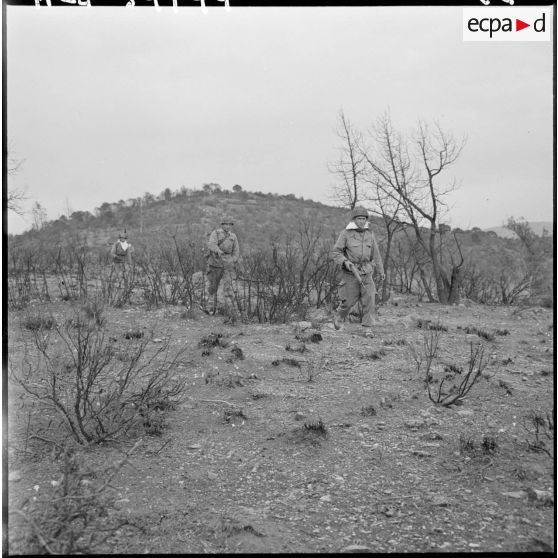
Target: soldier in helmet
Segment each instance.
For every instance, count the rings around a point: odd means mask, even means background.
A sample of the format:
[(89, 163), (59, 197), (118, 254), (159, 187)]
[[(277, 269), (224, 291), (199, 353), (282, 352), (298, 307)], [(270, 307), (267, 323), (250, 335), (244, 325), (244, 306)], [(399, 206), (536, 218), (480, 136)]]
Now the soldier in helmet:
[(360, 301), (363, 308), (362, 326), (369, 328), (373, 323), (373, 314), (375, 310), (375, 295), (376, 291), (373, 278), (374, 266), (378, 269), (380, 278), (383, 282), (385, 278), (382, 260), (374, 233), (369, 226), (367, 208), (356, 206), (351, 213), (351, 221), (340, 234), (333, 248), (333, 260), (341, 267), (340, 298), (341, 302), (334, 320), (334, 329), (340, 329), (355, 302)]
[(212, 307), (208, 313), (214, 313), (217, 305), (217, 292), (222, 279), (223, 289), (227, 306), (227, 322), (236, 323), (238, 316), (238, 296), (236, 284), (236, 272), (235, 268), (240, 255), (239, 244), (236, 234), (232, 230), (235, 220), (229, 216), (224, 216), (221, 220), (221, 227), (212, 231), (209, 237), (207, 245), (209, 254), (208, 259), (207, 275), (209, 280), (209, 294), (212, 298)]
[(125, 270), (131, 265), (132, 259), (133, 247), (128, 241), (128, 236), (125, 229), (119, 235), (119, 239), (111, 246), (111, 253), (113, 263)]

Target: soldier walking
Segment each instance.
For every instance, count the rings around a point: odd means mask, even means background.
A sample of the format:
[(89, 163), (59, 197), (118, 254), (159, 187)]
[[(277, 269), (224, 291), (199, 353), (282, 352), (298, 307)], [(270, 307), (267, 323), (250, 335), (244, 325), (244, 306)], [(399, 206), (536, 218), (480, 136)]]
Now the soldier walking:
[(224, 323), (236, 323), (238, 319), (238, 294), (236, 282), (236, 267), (240, 254), (239, 243), (236, 235), (232, 230), (234, 223), (232, 217), (226, 216), (221, 219), (221, 227), (212, 231), (209, 237), (207, 245), (209, 254), (207, 272), (209, 283), (209, 294), (212, 298), (212, 306), (207, 312), (214, 314), (217, 307), (217, 291), (222, 280), (225, 299), (227, 318)]
[(383, 265), (376, 238), (369, 225), (367, 208), (356, 206), (351, 213), (351, 221), (340, 234), (333, 248), (333, 259), (341, 268), (340, 296), (341, 302), (334, 320), (334, 326), (338, 331), (354, 304), (360, 300), (363, 309), (362, 326), (368, 328), (373, 325), (373, 315), (375, 311), (375, 298), (376, 290), (373, 278), (374, 266), (378, 269), (381, 280), (385, 279)]

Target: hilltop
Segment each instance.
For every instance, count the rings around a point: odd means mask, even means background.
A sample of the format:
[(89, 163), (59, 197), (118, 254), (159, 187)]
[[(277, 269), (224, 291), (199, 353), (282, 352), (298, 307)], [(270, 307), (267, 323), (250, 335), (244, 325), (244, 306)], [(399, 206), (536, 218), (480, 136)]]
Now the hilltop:
[(193, 240), (202, 240), (218, 224), (223, 215), (230, 215), (235, 221), (235, 229), (240, 240), (245, 246), (256, 249), (283, 238), (286, 233), (296, 234), (302, 224), (310, 224), (327, 236), (335, 234), (346, 224), (348, 211), (344, 208), (327, 205), (290, 194), (286, 195), (245, 191), (238, 185), (232, 192), (215, 185), (205, 185), (203, 190), (191, 190), (184, 188), (177, 192), (166, 190), (156, 197), (150, 193), (135, 199), (121, 200), (116, 203), (105, 202), (92, 213), (85, 211), (76, 211), (68, 218), (63, 216), (56, 220), (44, 223), (40, 230), (31, 230), (15, 237), (19, 239), (36, 238), (61, 240), (65, 238), (78, 236), (91, 245), (103, 246), (114, 241), (120, 231), (126, 228), (131, 240), (145, 238), (151, 235), (167, 234), (186, 235)]

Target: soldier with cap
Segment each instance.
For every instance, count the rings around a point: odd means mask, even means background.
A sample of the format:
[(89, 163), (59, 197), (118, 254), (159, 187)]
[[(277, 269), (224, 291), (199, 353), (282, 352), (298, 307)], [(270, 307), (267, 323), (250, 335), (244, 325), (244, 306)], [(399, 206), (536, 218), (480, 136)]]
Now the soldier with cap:
[(333, 259), (341, 268), (340, 296), (341, 302), (334, 320), (334, 329), (339, 329), (355, 303), (360, 300), (363, 309), (362, 326), (369, 327), (373, 326), (373, 314), (375, 310), (375, 295), (376, 291), (373, 276), (374, 266), (378, 269), (380, 278), (383, 282), (385, 278), (382, 260), (375, 236), (369, 225), (367, 208), (356, 206), (351, 213), (351, 221), (340, 234), (333, 248)]
[(125, 228), (124, 231), (119, 234), (119, 240), (114, 243), (111, 248), (111, 254), (114, 264), (121, 266), (124, 271), (132, 262), (132, 257), (133, 247), (128, 241), (128, 236)]
[(207, 245), (208, 250), (207, 273), (209, 284), (208, 292), (212, 299), (212, 307), (208, 313), (215, 313), (217, 305), (217, 291), (222, 280), (223, 282), (223, 290), (227, 307), (227, 322), (235, 324), (238, 318), (238, 296), (236, 284), (236, 267), (240, 254), (238, 239), (232, 229), (234, 225), (234, 218), (225, 215), (221, 220), (221, 227), (212, 231), (209, 237)]

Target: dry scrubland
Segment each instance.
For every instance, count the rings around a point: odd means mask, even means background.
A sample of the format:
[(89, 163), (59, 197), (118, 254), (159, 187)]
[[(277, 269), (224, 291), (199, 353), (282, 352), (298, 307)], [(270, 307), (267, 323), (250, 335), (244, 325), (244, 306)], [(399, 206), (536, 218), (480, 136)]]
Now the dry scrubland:
[[(88, 315), (91, 331), (102, 332), (112, 362), (132, 370), (134, 350), (144, 342), (143, 354), (181, 393), (161, 395), (170, 384), (162, 384), (157, 404), (145, 404), (138, 422), (100, 443), (79, 444), (59, 423), (59, 414), (25, 394), (20, 385), (9, 382), (9, 553), (83, 550), (112, 553), (316, 552), (369, 550), (373, 552), (554, 551), (554, 426), (553, 315), (551, 309), (425, 304), (408, 297), (381, 307), (373, 338), (364, 337), (361, 326), (353, 322), (337, 333), (324, 311), (311, 311), (308, 322), (273, 325), (248, 324), (225, 326), (222, 319), (174, 307), (147, 310), (141, 307), (107, 308), (97, 315)], [(45, 388), (50, 380), (29, 357), (37, 352), (32, 316), (50, 316), (59, 325), (76, 315), (71, 302), (58, 302), (9, 313), (9, 359), (13, 370), (24, 370), (24, 360), (34, 370), (27, 388)], [(445, 376), (443, 392), (466, 377), (472, 353), (479, 377), (459, 405), (435, 405), (428, 395), (425, 367), (429, 349), (423, 343), (438, 340), (438, 350), (429, 372), (430, 394), (435, 397)], [(72, 373), (65, 344), (48, 322), (36, 330), (39, 340), (48, 335), (57, 360), (52, 367)], [(90, 397), (99, 406), (105, 392)]]

